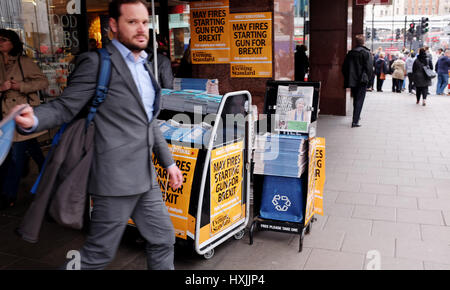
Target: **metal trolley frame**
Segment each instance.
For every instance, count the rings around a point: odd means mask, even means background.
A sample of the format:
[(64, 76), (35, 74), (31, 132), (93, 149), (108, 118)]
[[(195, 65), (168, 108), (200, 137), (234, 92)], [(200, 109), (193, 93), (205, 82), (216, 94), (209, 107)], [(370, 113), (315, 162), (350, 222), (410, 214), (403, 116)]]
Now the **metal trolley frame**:
[[(259, 216), (260, 205), (264, 175), (254, 174), (253, 177), (253, 194), (254, 198), (253, 207), (253, 215), (254, 217), (249, 232), (249, 245), (253, 244), (254, 230), (267, 231), (272, 231), (281, 232), (299, 235), (299, 252), (302, 252), (304, 236), (310, 233), (312, 227), (312, 223), (317, 219), (313, 216), (306, 225), (304, 221), (306, 210), (306, 195), (302, 214), (304, 218), (301, 222), (294, 222), (266, 219)], [(310, 129), (308, 133), (308, 137), (315, 137), (316, 133), (317, 123), (316, 121), (318, 116), (319, 110), (320, 82), (307, 82), (285, 81), (277, 81), (271, 80), (267, 82), (266, 93), (264, 107), (264, 113), (267, 114), (268, 123), (272, 125), (272, 117), (275, 113), (277, 90), (279, 85), (314, 86), (313, 105), (313, 114), (311, 114), (311, 118)], [(304, 178), (307, 185), (308, 175), (306, 171), (300, 178)], [(269, 127), (270, 132), (274, 130)], [(308, 164), (312, 161), (309, 159)]]

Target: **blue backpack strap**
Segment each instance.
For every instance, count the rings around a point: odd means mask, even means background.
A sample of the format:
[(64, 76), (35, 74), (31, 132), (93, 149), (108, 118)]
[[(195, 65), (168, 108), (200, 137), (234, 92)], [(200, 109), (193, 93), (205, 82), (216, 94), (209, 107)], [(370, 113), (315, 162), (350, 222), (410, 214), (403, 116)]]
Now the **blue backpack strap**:
[(111, 72), (111, 62), (109, 52), (103, 48), (98, 50), (100, 58), (100, 68), (97, 80), (97, 85), (96, 90), (95, 97), (92, 102), (88, 115), (86, 119), (86, 130), (93, 119), (96, 113), (98, 108), (104, 101), (107, 95), (110, 80)]

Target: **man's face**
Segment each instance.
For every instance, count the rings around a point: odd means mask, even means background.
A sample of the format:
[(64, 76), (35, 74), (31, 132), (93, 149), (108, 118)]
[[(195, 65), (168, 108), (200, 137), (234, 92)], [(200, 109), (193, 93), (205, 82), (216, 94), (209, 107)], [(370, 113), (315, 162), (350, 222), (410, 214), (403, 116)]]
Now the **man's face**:
[(120, 8), (121, 14), (118, 20), (110, 18), (110, 27), (116, 39), (133, 52), (139, 52), (145, 49), (147, 46), (149, 38), (149, 31), (148, 22), (149, 16), (147, 8), (141, 3), (132, 3), (128, 4), (123, 4)]

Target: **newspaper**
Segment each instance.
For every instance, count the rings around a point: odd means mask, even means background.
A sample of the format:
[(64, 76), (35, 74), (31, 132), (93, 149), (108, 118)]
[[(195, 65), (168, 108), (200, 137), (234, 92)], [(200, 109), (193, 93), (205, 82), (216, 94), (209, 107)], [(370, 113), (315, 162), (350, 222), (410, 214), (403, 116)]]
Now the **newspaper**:
[(299, 86), (293, 85), (289, 85), (287, 86), (278, 86), (278, 90), (276, 106), (275, 130), (281, 133), (285, 132), (300, 133), (308, 133), (311, 117), (314, 87)]

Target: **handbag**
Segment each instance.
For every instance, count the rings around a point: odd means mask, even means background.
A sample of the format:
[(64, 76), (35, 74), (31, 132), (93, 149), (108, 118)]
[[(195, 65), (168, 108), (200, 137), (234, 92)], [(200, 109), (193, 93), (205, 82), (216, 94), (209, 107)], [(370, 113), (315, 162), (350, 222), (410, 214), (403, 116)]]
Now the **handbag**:
[(436, 75), (436, 72), (429, 68), (428, 65), (427, 66), (423, 66), (423, 69), (427, 77), (431, 79), (436, 77), (437, 73)]
[(380, 75), (379, 79), (381, 80), (385, 80), (385, 73), (381, 72), (383, 73), (380, 73)]

